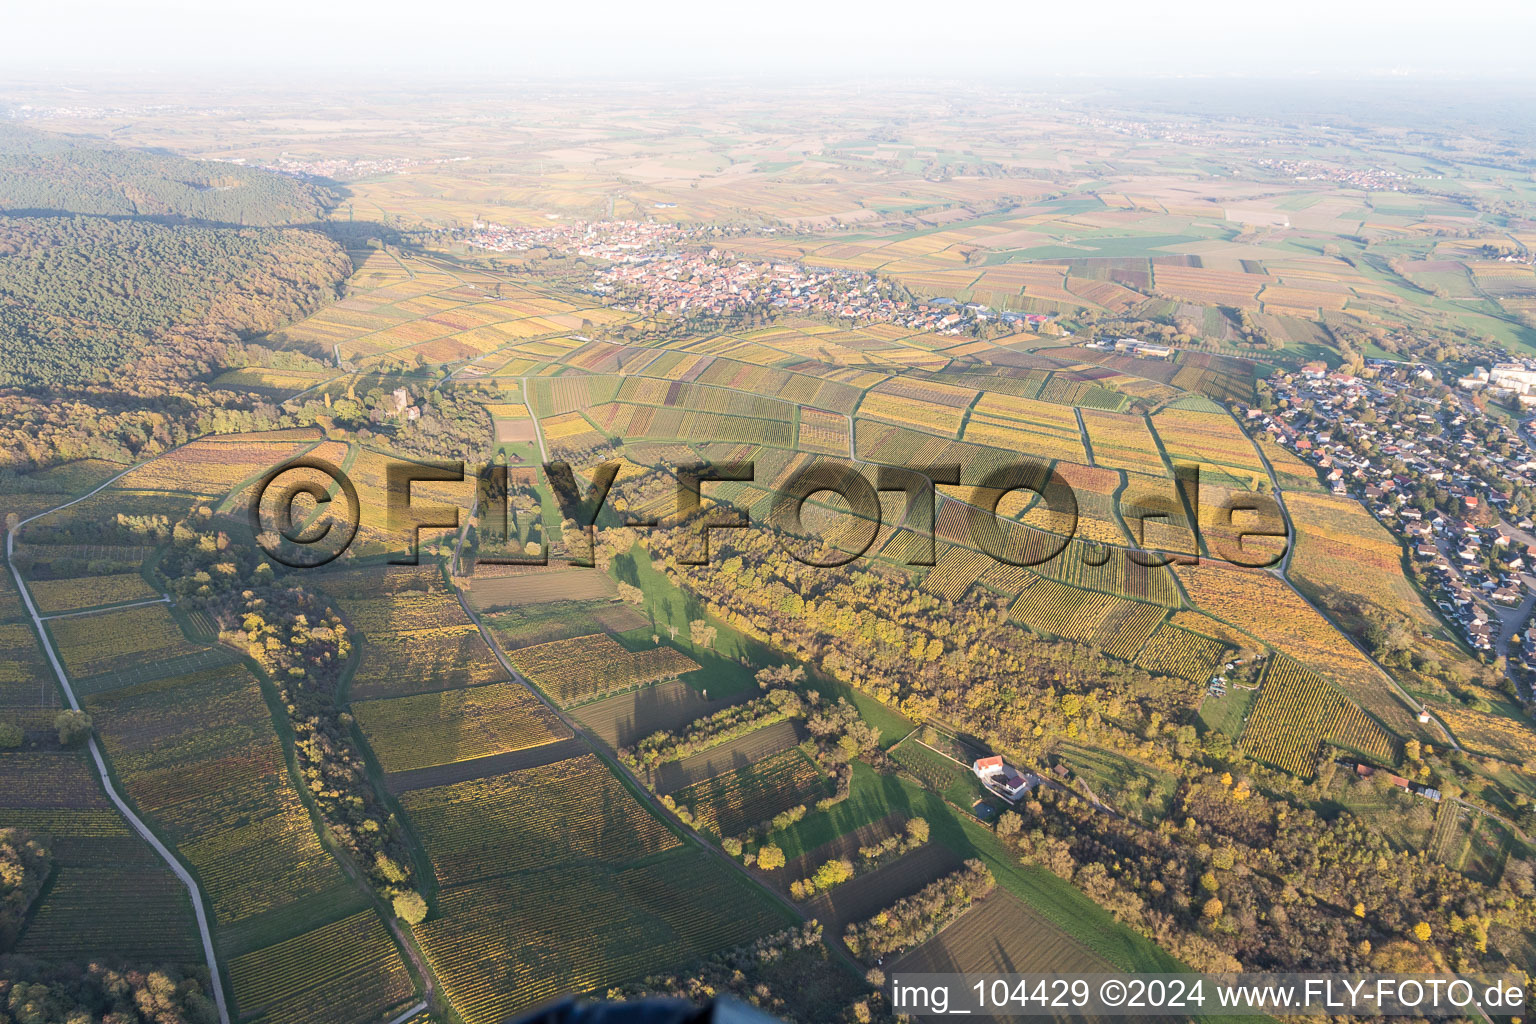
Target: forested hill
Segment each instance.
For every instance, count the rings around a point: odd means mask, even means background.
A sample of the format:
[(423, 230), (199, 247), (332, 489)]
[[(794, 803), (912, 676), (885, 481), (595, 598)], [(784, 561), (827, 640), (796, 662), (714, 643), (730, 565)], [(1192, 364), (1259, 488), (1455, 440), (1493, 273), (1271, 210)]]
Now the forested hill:
[(105, 382), (150, 350), (192, 330), (225, 340), (265, 332), (307, 315), (334, 296), (337, 285), (351, 272), (351, 262), (332, 240), (316, 232), (291, 229), (225, 229), (89, 218), (0, 218), (0, 386), (45, 388)]
[(225, 163), (190, 160), (175, 156), (43, 134), (19, 126), (0, 124), (0, 212), (66, 212), (93, 215), (166, 218), (248, 226), (294, 225), (317, 222), (335, 204), (336, 196), (325, 188), (256, 169)]
[(352, 270), (351, 259), (320, 222), (333, 197), (325, 190), (265, 172), (61, 139), (0, 124), (0, 424), (0, 467), (24, 471), (84, 455), (126, 462), (150, 454), (217, 421), (252, 426), (277, 416), (252, 394), (213, 387), (217, 373), (241, 362), (242, 343), (308, 315), (333, 299)]

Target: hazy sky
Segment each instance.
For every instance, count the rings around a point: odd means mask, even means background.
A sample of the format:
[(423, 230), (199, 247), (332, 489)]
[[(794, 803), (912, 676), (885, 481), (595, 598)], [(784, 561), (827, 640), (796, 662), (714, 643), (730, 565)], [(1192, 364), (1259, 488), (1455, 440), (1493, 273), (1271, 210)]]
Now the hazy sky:
[(748, 73), (966, 75), (991, 78), (1084, 73), (1094, 75), (1440, 75), (1536, 78), (1536, 0), (1371, 0), (1094, 0), (1009, 0), (957, 3), (781, 0), (697, 2), (690, 0), (471, 2), (416, 0), (265, 0), (236, 4), (215, 0), (10, 0), (4, 17), (7, 38), (0, 76), (33, 78), (91, 70), (220, 73), (238, 75), (341, 71), (384, 78), (498, 74), (513, 77)]

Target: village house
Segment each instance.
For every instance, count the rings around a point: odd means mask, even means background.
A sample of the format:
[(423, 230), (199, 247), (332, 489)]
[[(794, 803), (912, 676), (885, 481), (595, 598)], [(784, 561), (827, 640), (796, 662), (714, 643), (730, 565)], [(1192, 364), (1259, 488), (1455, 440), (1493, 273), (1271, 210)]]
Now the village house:
[(1005, 763), (1000, 754), (976, 760), (973, 765), (973, 772), (987, 789), (1012, 802), (1016, 802), (1024, 797), (1039, 780), (1037, 776), (1028, 775)]

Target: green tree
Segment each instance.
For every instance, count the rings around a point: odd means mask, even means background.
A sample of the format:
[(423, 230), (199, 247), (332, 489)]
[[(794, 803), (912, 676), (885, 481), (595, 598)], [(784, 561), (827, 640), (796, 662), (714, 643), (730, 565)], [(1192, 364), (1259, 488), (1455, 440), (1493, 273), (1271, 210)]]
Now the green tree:
[(93, 722), (90, 716), (81, 711), (71, 710), (63, 710), (54, 718), (54, 726), (57, 731), (59, 742), (66, 747), (72, 747), (83, 743), (93, 730)]
[(426, 902), (420, 894), (414, 891), (409, 891), (395, 897), (393, 901), (393, 907), (397, 917), (413, 926), (419, 924), (426, 918), (428, 910)]
[(21, 746), (24, 737), (24, 733), (20, 726), (10, 723), (0, 722), (0, 749), (14, 749)]

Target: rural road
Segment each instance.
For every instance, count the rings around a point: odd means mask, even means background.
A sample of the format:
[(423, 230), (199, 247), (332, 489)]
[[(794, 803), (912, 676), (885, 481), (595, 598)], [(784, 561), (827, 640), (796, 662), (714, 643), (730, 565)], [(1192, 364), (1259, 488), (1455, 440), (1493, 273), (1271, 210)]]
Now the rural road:
[[(88, 740), (88, 748), (107, 796), (136, 831), (167, 864), (188, 890), (196, 918), (220, 1023), (230, 1024), (230, 1016), (222, 986), (213, 942), (206, 915), (203, 896), (195, 879), (115, 791), (96, 736), (92, 734)], [(81, 708), (70, 682), (23, 579), (13, 560), (15, 537), (22, 527), (37, 519), (81, 502), (111, 485), (138, 466), (131, 466), (80, 497), (22, 520), (6, 535), (7, 564), (46, 654), (71, 708), (77, 711)]]

